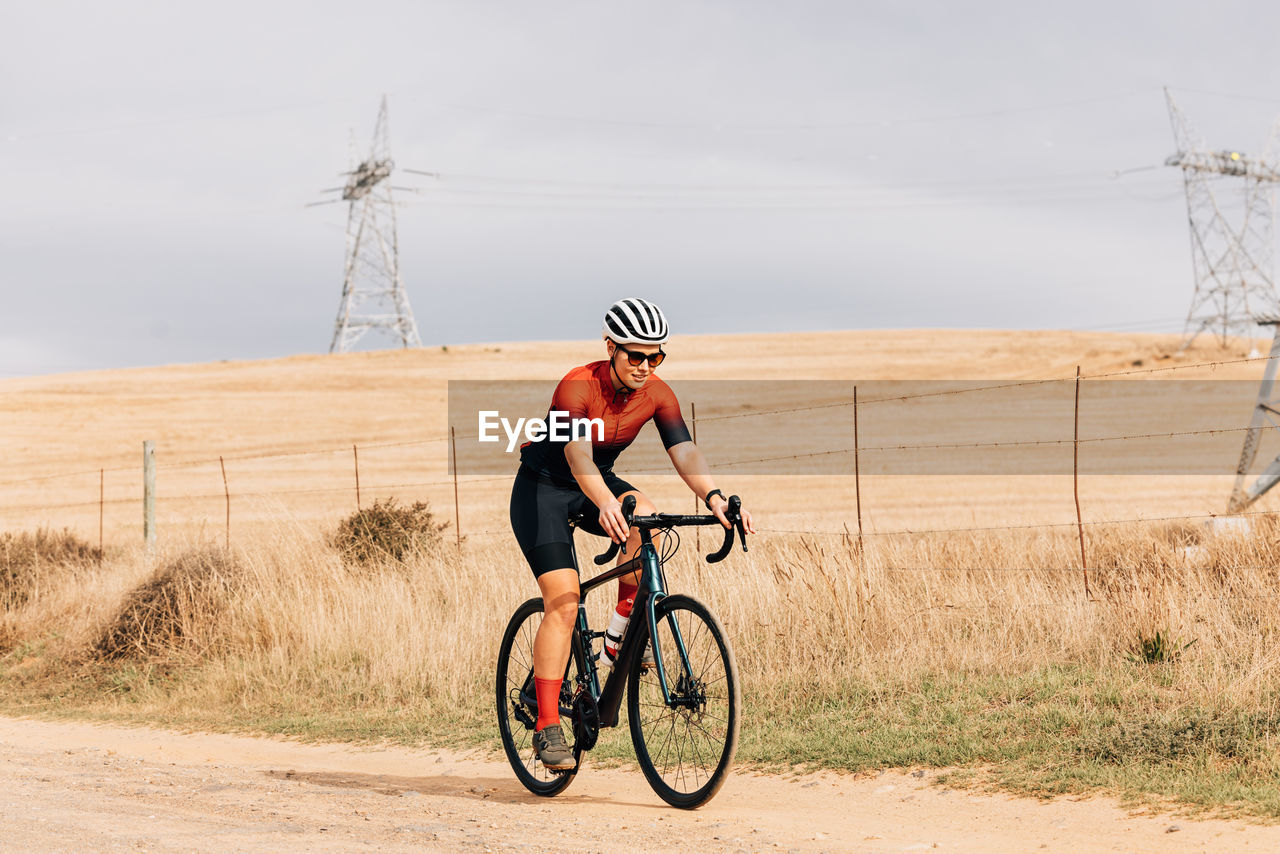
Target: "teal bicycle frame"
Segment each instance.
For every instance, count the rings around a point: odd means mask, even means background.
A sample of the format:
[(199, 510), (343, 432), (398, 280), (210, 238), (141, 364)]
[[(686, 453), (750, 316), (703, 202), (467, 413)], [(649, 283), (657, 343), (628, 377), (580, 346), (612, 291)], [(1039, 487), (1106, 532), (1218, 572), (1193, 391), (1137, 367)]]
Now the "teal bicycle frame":
[[(632, 560), (581, 583), (577, 626), (573, 636), (572, 653), (588, 684), (583, 686), (597, 702), (600, 727), (616, 727), (628, 675), (633, 667), (638, 666), (637, 658), (642, 655), (645, 640), (652, 639), (657, 674), (665, 705), (674, 708), (677, 703), (673, 702), (659, 642), (656, 636), (656, 605), (667, 596), (665, 574), (649, 529), (640, 528), (641, 541), (638, 553)], [(590, 590), (635, 571), (638, 562), (642, 571), (640, 583), (630, 620), (620, 646), (617, 660), (601, 689), (595, 658), (591, 653), (593, 640), (605, 634), (591, 630), (586, 617), (585, 601)], [(687, 649), (678, 625), (670, 616), (668, 620), (684, 674), (693, 675)], [(644, 614), (644, 622), (633, 619), (636, 613)], [(561, 709), (563, 714), (570, 715), (571, 709)]]

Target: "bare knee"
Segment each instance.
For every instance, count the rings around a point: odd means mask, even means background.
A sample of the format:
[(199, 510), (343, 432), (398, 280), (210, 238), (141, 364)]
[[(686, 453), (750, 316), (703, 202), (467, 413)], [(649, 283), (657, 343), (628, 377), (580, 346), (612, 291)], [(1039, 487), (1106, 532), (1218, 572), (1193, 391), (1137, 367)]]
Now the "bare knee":
[(561, 594), (544, 603), (544, 621), (548, 622), (558, 628), (568, 629), (575, 623), (579, 604), (579, 596), (577, 592)]
[(544, 605), (544, 625), (553, 630), (568, 630), (575, 622), (580, 596), (580, 590), (577, 575), (573, 569), (567, 569), (548, 571), (537, 578)]

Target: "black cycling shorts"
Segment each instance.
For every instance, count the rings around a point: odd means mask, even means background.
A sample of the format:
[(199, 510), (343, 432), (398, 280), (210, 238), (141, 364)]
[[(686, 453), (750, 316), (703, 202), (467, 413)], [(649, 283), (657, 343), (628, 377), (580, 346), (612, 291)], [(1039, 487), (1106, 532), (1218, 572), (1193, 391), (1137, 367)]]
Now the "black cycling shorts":
[[(579, 527), (598, 536), (608, 536), (599, 524), (599, 510), (575, 483), (571, 484), (536, 473), (522, 465), (515, 478), (510, 501), (510, 520), (518, 543), (535, 576), (554, 570), (576, 567), (572, 545), (572, 531), (568, 521), (580, 512), (584, 518)], [(609, 471), (602, 474), (606, 485), (616, 497), (636, 488)]]

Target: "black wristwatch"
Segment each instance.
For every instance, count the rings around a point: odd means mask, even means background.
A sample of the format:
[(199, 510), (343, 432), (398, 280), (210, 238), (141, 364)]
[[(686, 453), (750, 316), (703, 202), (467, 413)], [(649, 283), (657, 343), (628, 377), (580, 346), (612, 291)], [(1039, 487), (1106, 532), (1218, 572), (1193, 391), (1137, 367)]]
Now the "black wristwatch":
[(719, 495), (723, 500), (725, 497), (719, 488), (710, 491), (704, 498), (704, 504), (708, 510), (711, 510), (710, 499), (713, 495)]

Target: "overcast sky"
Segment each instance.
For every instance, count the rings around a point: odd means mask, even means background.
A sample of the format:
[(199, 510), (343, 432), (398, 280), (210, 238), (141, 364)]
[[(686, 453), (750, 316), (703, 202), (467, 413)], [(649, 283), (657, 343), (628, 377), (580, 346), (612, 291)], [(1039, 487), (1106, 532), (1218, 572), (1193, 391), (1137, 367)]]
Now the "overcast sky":
[(326, 352), (342, 287), (344, 206), (306, 207), (347, 168), (349, 130), (367, 147), (381, 94), (389, 95), (392, 150), (397, 165), (440, 173), (440, 179), (400, 174), (396, 183), (422, 187), (399, 212), (402, 272), (425, 344), (595, 336), (608, 303), (632, 294), (660, 303), (677, 333), (909, 327), (1180, 329), (1193, 289), (1180, 173), (1157, 167), (1174, 148), (1161, 87), (1167, 84), (1213, 147), (1259, 151), (1280, 105), (1280, 7), (1251, 3), (1061, 3), (848, 2), (442, 3), (25, 3), (0, 1), (0, 375)]

